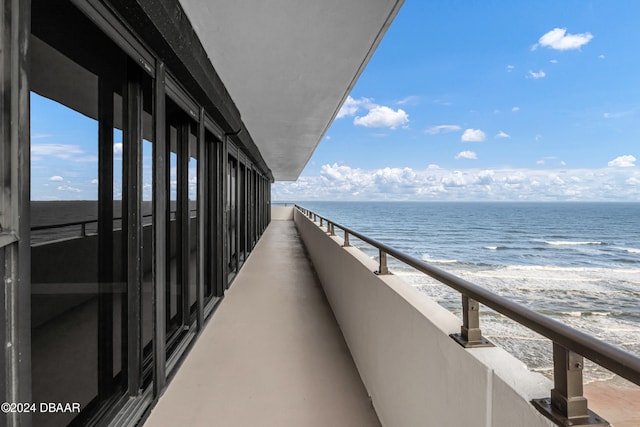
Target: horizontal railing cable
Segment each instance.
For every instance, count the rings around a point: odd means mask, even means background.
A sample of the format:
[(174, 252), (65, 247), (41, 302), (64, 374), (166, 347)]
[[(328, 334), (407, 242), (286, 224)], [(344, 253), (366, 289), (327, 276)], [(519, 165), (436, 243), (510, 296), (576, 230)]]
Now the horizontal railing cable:
[[(68, 227), (75, 226), (85, 226), (89, 224), (98, 223), (98, 219), (90, 219), (86, 220), (68, 222), (34, 226), (31, 227), (31, 231), (37, 231)], [(146, 214), (141, 217), (144, 218), (149, 218), (153, 217), (153, 214)], [(123, 220), (123, 217), (115, 217), (111, 219), (114, 221)], [(191, 213), (197, 212), (197, 210), (190, 210), (190, 214)], [(176, 214), (176, 211), (171, 211), (170, 214)], [(195, 218), (194, 216), (190, 216), (190, 218)]]

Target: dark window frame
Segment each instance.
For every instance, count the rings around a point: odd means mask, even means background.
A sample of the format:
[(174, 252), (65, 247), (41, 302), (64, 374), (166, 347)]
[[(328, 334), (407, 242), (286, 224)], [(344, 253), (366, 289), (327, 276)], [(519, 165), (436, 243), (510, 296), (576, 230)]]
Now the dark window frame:
[[(1, 219), (0, 224), (0, 275), (10, 279), (13, 287), (2, 294), (9, 299), (0, 304), (0, 317), (4, 318), (11, 335), (0, 332), (0, 340), (6, 344), (11, 340), (11, 351), (0, 354), (0, 368), (12, 373), (0, 387), (0, 392), (7, 401), (31, 401), (30, 339), (29, 320), (31, 282), (30, 277), (30, 231), (29, 204), (30, 168), (29, 164), (30, 144), (29, 78), (27, 70), (31, 15), (31, 0), (9, 0), (3, 3), (4, 20), (0, 20), (0, 42), (2, 46), (2, 65), (5, 78), (0, 87), (0, 97), (3, 103), (3, 119), (0, 130), (10, 143), (0, 148), (0, 164), (6, 173), (0, 177), (0, 185), (10, 189), (8, 197), (0, 196), (1, 211), (15, 213), (11, 220)], [(134, 329), (128, 329), (129, 350), (128, 371), (136, 373), (129, 376), (129, 396), (96, 415), (101, 419), (125, 424), (137, 421), (164, 389), (168, 378), (191, 341), (187, 340), (173, 360), (166, 360), (164, 333), (164, 291), (165, 279), (163, 266), (166, 235), (164, 228), (156, 225), (166, 222), (167, 195), (156, 189), (165, 188), (167, 155), (164, 138), (165, 96), (173, 93), (182, 102), (191, 98), (169, 75), (164, 64), (117, 14), (106, 0), (69, 0), (109, 38), (153, 81), (153, 126), (154, 246), (154, 283), (153, 387), (142, 387), (141, 325), (136, 320)], [(186, 110), (198, 124), (198, 177), (201, 184), (198, 190), (199, 221), (198, 242), (201, 246), (199, 256), (198, 315), (194, 334), (200, 330), (227, 287), (227, 261), (225, 257), (229, 236), (225, 232), (226, 169), (229, 152), (236, 158), (236, 185), (233, 189), (238, 204), (238, 177), (241, 160), (245, 166), (244, 194), (247, 199), (255, 192), (256, 204), (246, 203), (242, 221), (255, 221), (256, 227), (253, 231), (246, 225), (244, 250), (248, 253), (254, 246), (248, 239), (262, 235), (260, 218), (264, 216), (263, 174), (255, 173), (255, 185), (250, 178), (255, 166), (208, 115), (204, 108), (191, 100)], [(128, 204), (134, 207), (126, 221), (129, 229), (134, 235), (142, 231), (140, 201), (140, 165), (133, 166), (135, 156), (139, 158), (142, 141), (142, 119), (138, 116), (130, 123), (136, 140), (127, 156), (129, 180), (136, 189), (130, 192)], [(135, 309), (140, 299), (140, 264), (128, 270), (129, 284), (136, 295), (129, 304), (129, 316), (140, 317), (141, 312)], [(216, 272), (207, 277), (203, 269), (204, 244), (215, 247)], [(139, 88), (135, 83), (128, 90), (137, 95), (131, 97), (130, 111), (142, 111)], [(8, 425), (31, 425), (28, 414), (7, 417)], [(205, 280), (213, 280), (214, 295), (206, 302), (202, 293)], [(202, 223), (213, 217), (216, 230), (224, 230), (214, 238)], [(141, 236), (137, 235), (129, 244), (130, 249), (139, 253)], [(207, 131), (214, 136), (214, 144), (207, 141)], [(241, 248), (236, 239), (236, 249)]]

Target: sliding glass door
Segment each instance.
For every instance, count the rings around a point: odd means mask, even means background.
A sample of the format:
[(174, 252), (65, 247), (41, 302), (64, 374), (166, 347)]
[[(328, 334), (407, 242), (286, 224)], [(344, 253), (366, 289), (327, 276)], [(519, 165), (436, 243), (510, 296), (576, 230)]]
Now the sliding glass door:
[(169, 156), (167, 171), (169, 200), (167, 216), (167, 276), (168, 280), (166, 288), (166, 326), (167, 356), (172, 354), (184, 333), (188, 331), (197, 315), (198, 273), (198, 259), (200, 247), (198, 240), (198, 220), (199, 212), (198, 189), (198, 168), (200, 164), (198, 157), (198, 124), (170, 98), (166, 98), (166, 138)]

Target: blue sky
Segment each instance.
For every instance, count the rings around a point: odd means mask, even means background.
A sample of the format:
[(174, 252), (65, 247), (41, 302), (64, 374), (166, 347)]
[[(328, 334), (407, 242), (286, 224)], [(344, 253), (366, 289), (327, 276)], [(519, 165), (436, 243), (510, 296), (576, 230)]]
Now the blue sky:
[(640, 201), (640, 56), (635, 52), (640, 41), (640, 1), (503, 1), (433, 2), (407, 0), (336, 118), (297, 181), (276, 183), (273, 187), (273, 200), (596, 200)]
[[(98, 200), (98, 158), (98, 122), (91, 118), (35, 93), (31, 93), (31, 200)], [(114, 128), (114, 192), (114, 200), (122, 200), (122, 178), (123, 155), (122, 131)], [(152, 200), (152, 143), (143, 139), (142, 154), (143, 158), (142, 169), (143, 200)], [(170, 199), (176, 199), (177, 177), (177, 167), (175, 155), (170, 156)], [(195, 198), (197, 182), (197, 164), (191, 159), (189, 170), (189, 197)]]

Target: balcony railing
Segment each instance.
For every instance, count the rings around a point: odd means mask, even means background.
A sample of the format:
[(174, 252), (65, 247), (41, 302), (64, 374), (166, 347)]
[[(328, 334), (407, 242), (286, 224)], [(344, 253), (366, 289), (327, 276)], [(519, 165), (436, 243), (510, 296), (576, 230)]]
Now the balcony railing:
[[(80, 227), (76, 235), (70, 237), (86, 237), (97, 232), (98, 219), (89, 219), (87, 220), (73, 221), (42, 225), (30, 227), (32, 232), (39, 231), (55, 230), (57, 229), (73, 227)], [(153, 218), (153, 214), (146, 214), (142, 215), (143, 225), (149, 225), (152, 223), (145, 220)], [(175, 220), (178, 212), (172, 210), (169, 214), (169, 220)], [(189, 211), (191, 220), (197, 217), (197, 210), (193, 209)], [(124, 219), (123, 217), (115, 217), (111, 219), (115, 223)], [(88, 231), (89, 225), (93, 225), (93, 231)], [(114, 230), (121, 230), (121, 227), (115, 227)]]
[(387, 263), (387, 256), (391, 256), (397, 260), (415, 269), (460, 292), (462, 299), (462, 313), (463, 321), (460, 333), (450, 336), (465, 348), (493, 346), (490, 342), (482, 337), (479, 314), (480, 303), (553, 341), (554, 388), (550, 391), (550, 398), (534, 399), (531, 403), (546, 416), (558, 424), (565, 426), (594, 425), (610, 425), (587, 408), (587, 399), (583, 395), (583, 357), (640, 386), (640, 358), (619, 348), (586, 334), (472, 283), (348, 228), (303, 207), (295, 205), (296, 209), (321, 226), (326, 228), (328, 234), (332, 236), (336, 235), (336, 229), (341, 230), (344, 236), (343, 245), (350, 246), (350, 235), (378, 249), (379, 253), (379, 266), (376, 274), (389, 274)]

